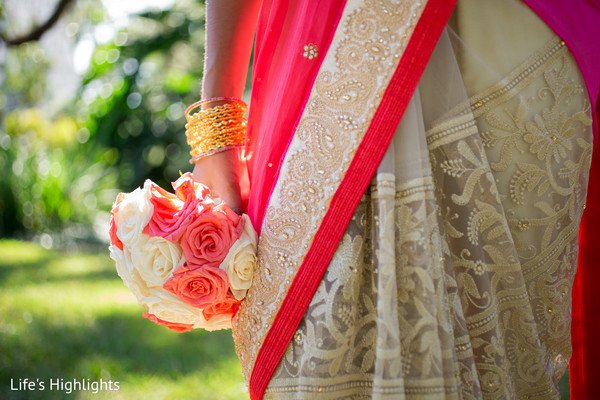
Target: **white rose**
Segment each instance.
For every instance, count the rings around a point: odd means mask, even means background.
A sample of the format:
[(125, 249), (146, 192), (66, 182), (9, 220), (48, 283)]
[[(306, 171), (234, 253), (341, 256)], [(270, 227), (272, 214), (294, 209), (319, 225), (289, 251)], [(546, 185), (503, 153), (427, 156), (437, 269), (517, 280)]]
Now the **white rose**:
[(194, 328), (201, 328), (207, 331), (213, 331), (225, 329), (232, 329), (232, 318), (230, 314), (221, 314), (219, 315), (214, 315), (209, 319), (211, 320), (206, 322), (202, 325), (194, 326)]
[(150, 313), (163, 320), (175, 323), (190, 324), (197, 328), (202, 327), (207, 323), (202, 313), (202, 310), (189, 305), (180, 300), (176, 295), (162, 288), (152, 288), (149, 296), (143, 299), (143, 303), (148, 308)]
[(151, 237), (143, 233), (136, 244), (132, 247), (131, 251), (134, 268), (138, 270), (139, 274), (148, 287), (162, 287), (165, 282), (171, 277), (175, 269), (186, 262), (183, 251), (178, 244), (170, 241), (158, 236)]
[(229, 281), (231, 290), (234, 296), (238, 301), (245, 297), (247, 290), (251, 287), (253, 276), (257, 263), (257, 258), (256, 254), (257, 248), (257, 235), (248, 216), (244, 213), (245, 226), (241, 236), (232, 246), (223, 262), (221, 263), (220, 268), (226, 271)]
[(109, 248), (111, 258), (116, 262), (116, 269), (118, 274), (128, 288), (134, 295), (139, 303), (142, 304), (142, 299), (150, 294), (150, 293), (145, 283), (140, 277), (138, 272), (134, 269), (133, 264), (129, 250), (125, 246), (122, 251), (116, 245), (110, 245)]
[(119, 205), (116, 213), (114, 219), (117, 226), (116, 234), (123, 244), (130, 247), (134, 245), (138, 241), (143, 230), (151, 219), (153, 212), (153, 206), (150, 200), (150, 194), (148, 185), (145, 185), (143, 189), (138, 188), (132, 192), (125, 195), (122, 201)]
[(201, 328), (210, 331), (225, 329), (231, 329), (231, 315), (214, 315), (208, 322), (204, 317), (201, 309), (192, 306), (182, 301), (174, 294), (162, 288), (154, 288), (150, 290), (150, 296), (143, 299), (143, 303), (149, 309), (149, 313), (162, 320), (175, 323), (188, 324), (193, 325), (193, 329)]

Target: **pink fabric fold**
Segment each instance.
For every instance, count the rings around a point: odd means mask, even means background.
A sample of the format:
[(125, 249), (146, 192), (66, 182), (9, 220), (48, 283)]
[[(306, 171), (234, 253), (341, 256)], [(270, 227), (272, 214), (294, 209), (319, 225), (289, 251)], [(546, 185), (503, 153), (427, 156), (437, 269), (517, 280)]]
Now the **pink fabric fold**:
[(346, 0), (332, 0), (327, 2), (283, 0), (265, 0), (260, 11), (255, 49), (253, 71), (253, 87), (249, 113), (247, 154), (249, 176), (251, 188), (248, 201), (248, 214), (256, 230), (260, 232), (264, 212), (278, 174), (279, 164), (292, 137), (309, 95), (322, 60), (329, 47), (339, 19), (345, 5)]

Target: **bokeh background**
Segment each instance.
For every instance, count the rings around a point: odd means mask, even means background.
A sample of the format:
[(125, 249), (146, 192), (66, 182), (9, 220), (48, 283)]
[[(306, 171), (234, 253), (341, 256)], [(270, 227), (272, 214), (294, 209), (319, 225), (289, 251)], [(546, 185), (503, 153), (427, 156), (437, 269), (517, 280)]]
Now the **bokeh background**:
[[(247, 395), (229, 331), (176, 334), (141, 317), (143, 311), (119, 279), (107, 252), (109, 211), (118, 191), (129, 192), (149, 178), (166, 188), (183, 172), (191, 170), (184, 132), (184, 109), (199, 98), (203, 61), (204, 29), (204, 2), (196, 0), (0, 0), (0, 399), (116, 398), (121, 399), (246, 399)], [(119, 390), (95, 392), (91, 389), (71, 392), (50, 387), (50, 380), (119, 382)], [(24, 382), (36, 382), (32, 390), (22, 388)]]

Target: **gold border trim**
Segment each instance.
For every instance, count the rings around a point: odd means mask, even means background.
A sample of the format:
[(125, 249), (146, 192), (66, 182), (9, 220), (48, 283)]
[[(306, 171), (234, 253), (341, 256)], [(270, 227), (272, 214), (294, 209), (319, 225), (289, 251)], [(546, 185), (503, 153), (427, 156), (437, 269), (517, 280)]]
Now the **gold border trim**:
[(397, 4), (381, 0), (348, 0), (330, 48), (324, 59), (300, 122), (283, 161), (279, 177), (266, 211), (258, 249), (259, 265), (255, 275), (253, 285), (233, 322), (233, 336), (245, 379), (249, 381), (254, 362), (298, 269), (309, 249), (331, 201), (367, 129), (387, 86), (398, 64), (425, 6), (426, 1), (407, 1)]

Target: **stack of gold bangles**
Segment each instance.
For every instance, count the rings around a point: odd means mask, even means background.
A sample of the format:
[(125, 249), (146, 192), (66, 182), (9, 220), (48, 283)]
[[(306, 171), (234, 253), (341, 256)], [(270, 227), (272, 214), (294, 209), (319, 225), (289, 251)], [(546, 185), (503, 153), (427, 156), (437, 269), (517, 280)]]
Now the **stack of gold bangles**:
[[(192, 147), (190, 153), (192, 157), (190, 164), (199, 159), (218, 152), (242, 146), (245, 144), (247, 120), (244, 116), (247, 110), (247, 105), (241, 100), (235, 98), (217, 97), (196, 102), (185, 110), (187, 143)], [(219, 105), (201, 109), (212, 103), (219, 103)], [(200, 109), (197, 113), (190, 114), (196, 107)]]

